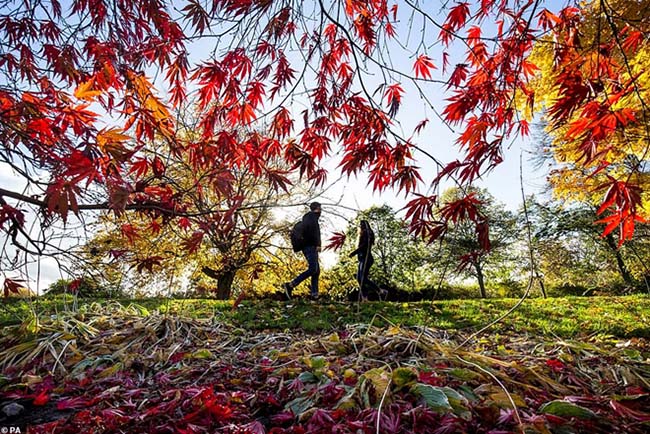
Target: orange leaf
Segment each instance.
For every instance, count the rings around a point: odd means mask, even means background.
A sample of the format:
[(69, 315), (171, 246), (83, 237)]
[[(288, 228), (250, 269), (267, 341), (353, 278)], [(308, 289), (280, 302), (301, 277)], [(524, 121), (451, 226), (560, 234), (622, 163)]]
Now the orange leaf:
[(75, 97), (82, 100), (86, 100), (90, 101), (94, 100), (97, 96), (101, 95), (102, 92), (98, 90), (93, 90), (92, 88), (94, 84), (94, 79), (89, 80), (84, 82), (78, 85), (74, 93)]

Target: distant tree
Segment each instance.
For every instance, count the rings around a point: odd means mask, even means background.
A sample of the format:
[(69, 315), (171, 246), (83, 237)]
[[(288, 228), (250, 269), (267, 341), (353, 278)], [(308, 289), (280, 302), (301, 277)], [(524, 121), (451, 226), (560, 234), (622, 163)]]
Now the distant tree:
[(579, 286), (585, 283), (602, 286), (614, 283), (614, 275), (618, 275), (618, 280), (627, 286), (634, 286), (640, 278), (648, 274), (645, 264), (650, 257), (648, 251), (648, 240), (644, 226), (640, 228), (639, 236), (619, 247), (616, 231), (603, 236), (601, 230), (593, 223), (597, 208), (587, 203), (572, 202), (568, 204), (556, 201), (541, 203), (529, 201), (534, 231), (536, 249), (541, 258), (541, 266), (547, 279), (555, 280), (556, 284), (575, 284)]
[[(131, 275), (131, 282), (146, 282), (179, 289), (183, 282), (189, 282), (196, 287), (209, 288), (218, 299), (226, 299), (231, 296), (233, 285), (237, 282), (239, 287), (248, 286), (263, 269), (274, 251), (284, 242), (281, 235), (287, 228), (287, 224), (276, 220), (274, 213), (277, 208), (285, 207), (308, 198), (308, 193), (302, 194), (299, 187), (294, 187), (292, 194), (280, 191), (265, 178), (256, 177), (245, 170), (231, 171), (228, 190), (222, 195), (216, 195), (202, 183), (203, 177), (197, 173), (189, 173), (190, 168), (183, 161), (170, 158), (167, 163), (167, 172), (187, 172), (185, 177), (176, 174), (177, 179), (185, 179), (195, 192), (187, 196), (192, 198), (191, 205), (186, 206), (185, 211), (189, 216), (180, 220), (180, 228), (167, 225), (161, 220), (143, 219), (126, 214), (119, 217), (105, 216), (98, 225), (97, 234), (85, 245), (86, 259), (91, 259), (91, 268), (104, 274), (117, 266), (121, 266), (124, 273)], [(144, 273), (137, 277), (134, 273)]]
[(92, 278), (81, 278), (77, 279), (60, 279), (51, 284), (45, 292), (45, 295), (57, 295), (66, 293), (76, 295), (83, 297), (90, 297), (94, 298), (101, 297), (105, 297), (109, 298), (118, 297), (122, 295), (121, 291), (115, 286), (106, 284), (106, 282), (100, 282)]
[[(489, 273), (496, 272), (504, 266), (505, 262), (512, 260), (516, 255), (510, 248), (516, 239), (521, 236), (515, 215), (506, 209), (504, 205), (496, 202), (495, 198), (486, 190), (473, 188), (469, 191), (470, 197), (477, 201), (477, 208), (486, 219), (490, 229), (489, 238), (491, 249), (486, 251), (477, 240), (474, 225), (466, 221), (461, 221), (451, 226), (441, 241), (442, 250), (447, 257), (453, 258), (460, 264), (456, 270), (460, 274), (475, 278), (482, 298), (487, 297), (486, 278)], [(443, 201), (453, 202), (463, 194), (458, 188), (450, 188), (442, 194)]]

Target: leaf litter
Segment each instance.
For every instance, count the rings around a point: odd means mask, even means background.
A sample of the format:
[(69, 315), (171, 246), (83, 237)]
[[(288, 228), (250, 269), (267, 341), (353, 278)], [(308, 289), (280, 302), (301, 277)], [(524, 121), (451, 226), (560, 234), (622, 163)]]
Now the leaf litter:
[(650, 431), (650, 347), (645, 339), (618, 340), (593, 337), (581, 342), (520, 334), (490, 334), (460, 347), (469, 334), (418, 327), (377, 327), (366, 324), (350, 325), (328, 333), (310, 334), (299, 331), (249, 331), (219, 322), (217, 318), (199, 319), (144, 313), (135, 308), (96, 305), (84, 313), (63, 313), (34, 323), (4, 328), (0, 341), (0, 407), (21, 405), (25, 410), (16, 415), (0, 414), (0, 423), (29, 425), (30, 433), (146, 432), (151, 433), (486, 433), (642, 433)]

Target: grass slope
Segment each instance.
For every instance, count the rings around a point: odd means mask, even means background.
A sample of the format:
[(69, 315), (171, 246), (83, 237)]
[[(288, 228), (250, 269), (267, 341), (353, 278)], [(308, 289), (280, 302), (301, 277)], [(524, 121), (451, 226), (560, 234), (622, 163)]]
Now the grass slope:
[[(504, 313), (516, 303), (517, 299), (459, 300), (408, 303), (370, 302), (365, 304), (324, 302), (316, 304), (296, 299), (290, 302), (258, 301), (245, 301), (233, 311), (232, 303), (208, 299), (162, 299), (153, 298), (137, 300), (124, 299), (111, 301), (125, 306), (133, 305), (139, 308), (143, 315), (155, 312), (174, 314), (192, 318), (215, 318), (222, 323), (251, 330), (302, 330), (306, 332), (323, 332), (340, 328), (348, 324), (364, 323), (379, 326), (393, 325), (420, 326), (449, 330), (470, 330), (479, 328)], [(570, 297), (526, 300), (519, 308), (496, 326), (496, 330), (567, 338), (598, 334), (623, 338), (638, 337), (650, 337), (650, 297), (642, 295), (624, 297)], [(73, 307), (73, 299), (59, 297), (31, 302), (14, 299), (6, 300), (0, 306), (0, 326), (17, 324), (34, 318), (33, 312), (39, 317), (53, 315)], [(82, 313), (100, 304), (106, 304), (108, 300), (78, 299), (76, 308)]]

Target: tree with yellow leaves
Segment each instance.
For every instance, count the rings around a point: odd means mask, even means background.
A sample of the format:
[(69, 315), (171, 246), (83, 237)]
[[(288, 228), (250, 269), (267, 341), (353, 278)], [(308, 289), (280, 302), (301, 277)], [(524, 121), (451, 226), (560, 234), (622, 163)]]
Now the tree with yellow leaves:
[[(612, 0), (586, 2), (579, 13), (575, 8), (564, 9), (560, 17), (549, 15), (541, 18), (548, 20), (549, 33), (536, 42), (529, 61), (539, 68), (535, 77), (530, 83), (530, 95), (534, 95), (533, 110), (542, 110), (547, 132), (552, 139), (544, 151), (552, 155), (556, 163), (550, 173), (549, 180), (558, 199), (582, 202), (596, 206), (601, 223), (606, 224), (604, 235), (619, 231), (619, 244), (632, 236), (635, 221), (647, 219), (650, 214), (650, 186), (647, 164), (650, 153), (650, 49), (650, 17), (647, 12), (650, 8), (650, 0)], [(603, 218), (603, 213), (615, 205), (618, 211)]]

